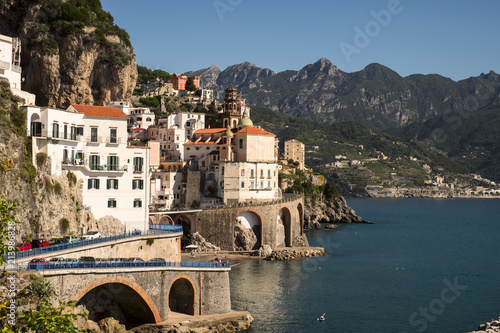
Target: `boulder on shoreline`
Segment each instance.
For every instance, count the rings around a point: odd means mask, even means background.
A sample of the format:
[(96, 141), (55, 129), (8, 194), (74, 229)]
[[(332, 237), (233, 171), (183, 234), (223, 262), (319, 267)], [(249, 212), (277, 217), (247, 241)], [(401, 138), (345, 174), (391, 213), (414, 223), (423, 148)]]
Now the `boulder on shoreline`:
[(293, 259), (310, 257), (321, 256), (326, 255), (324, 248), (318, 247), (296, 247), (292, 248), (283, 248), (272, 251), (265, 259), (268, 260), (289, 260)]

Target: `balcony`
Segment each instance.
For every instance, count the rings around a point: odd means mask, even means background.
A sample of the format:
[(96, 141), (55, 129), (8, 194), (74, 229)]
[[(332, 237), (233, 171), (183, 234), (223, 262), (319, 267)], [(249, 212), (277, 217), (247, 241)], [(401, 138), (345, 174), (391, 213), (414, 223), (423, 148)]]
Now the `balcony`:
[(97, 145), (101, 143), (102, 143), (102, 137), (98, 136), (100, 137), (87, 137), (87, 141), (86, 139), (87, 144), (92, 145)]
[(113, 145), (115, 144), (117, 145), (122, 143), (122, 138), (118, 137), (107, 137), (105, 143), (109, 145)]

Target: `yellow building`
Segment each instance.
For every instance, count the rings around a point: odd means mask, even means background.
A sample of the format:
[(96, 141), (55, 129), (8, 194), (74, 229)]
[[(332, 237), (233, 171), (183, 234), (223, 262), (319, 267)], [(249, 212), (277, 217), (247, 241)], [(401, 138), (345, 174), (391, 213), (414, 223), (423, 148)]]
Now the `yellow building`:
[(299, 164), (298, 168), (302, 170), (304, 169), (305, 163), (304, 165), (305, 157), (305, 145), (301, 142), (297, 140), (293, 139), (291, 140), (285, 141), (284, 146), (284, 156), (286, 160), (292, 159), (294, 162), (298, 162)]

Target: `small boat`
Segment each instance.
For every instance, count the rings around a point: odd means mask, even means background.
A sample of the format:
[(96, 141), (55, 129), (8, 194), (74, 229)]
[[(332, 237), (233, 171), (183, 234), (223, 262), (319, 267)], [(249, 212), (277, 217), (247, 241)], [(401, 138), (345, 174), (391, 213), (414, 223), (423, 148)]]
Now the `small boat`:
[(320, 321), (325, 321), (325, 317), (326, 313), (324, 313), (324, 314), (320, 316), (317, 320)]

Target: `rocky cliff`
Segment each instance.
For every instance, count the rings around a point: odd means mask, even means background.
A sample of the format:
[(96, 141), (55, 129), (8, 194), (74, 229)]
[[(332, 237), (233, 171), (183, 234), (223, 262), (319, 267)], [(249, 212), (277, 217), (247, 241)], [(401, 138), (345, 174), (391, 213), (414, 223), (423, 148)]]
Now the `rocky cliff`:
[(315, 195), (314, 200), (307, 200), (304, 213), (304, 229), (322, 229), (321, 223), (371, 223), (360, 218), (353, 209), (349, 207), (343, 197), (326, 198), (324, 195)]
[(112, 100), (128, 100), (131, 96), (137, 80), (137, 67), (134, 53), (126, 32), (114, 25), (112, 16), (103, 11), (99, 1), (94, 1), (87, 4), (71, 0), (65, 1), (6, 0), (0, 4), (0, 33), (20, 38), (22, 43), (21, 64), (23, 71), (23, 89), (35, 94), (37, 98), (37, 105), (65, 108), (71, 103), (94, 104), (103, 104)]

